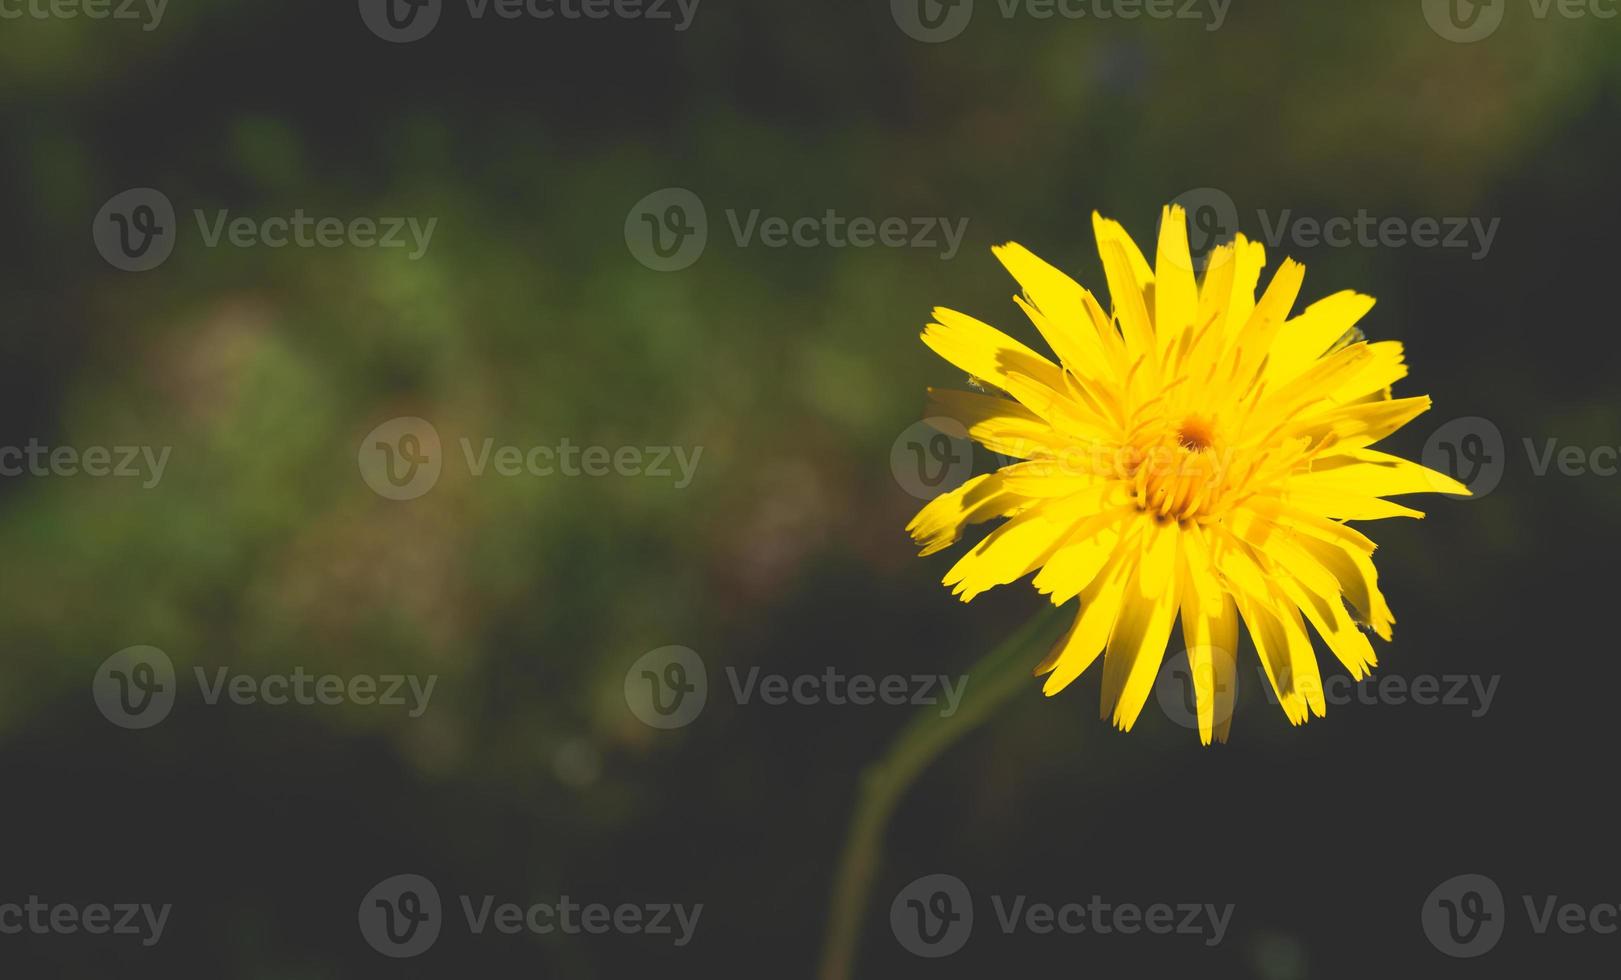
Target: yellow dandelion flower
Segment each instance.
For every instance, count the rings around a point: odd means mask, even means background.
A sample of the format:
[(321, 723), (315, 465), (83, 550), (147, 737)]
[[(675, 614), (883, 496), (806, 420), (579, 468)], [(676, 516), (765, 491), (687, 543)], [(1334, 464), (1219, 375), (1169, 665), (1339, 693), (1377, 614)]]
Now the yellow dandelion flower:
[(907, 527), (925, 556), (954, 544), (968, 524), (1006, 518), (953, 566), (943, 579), (964, 601), (1035, 571), (1034, 586), (1058, 605), (1080, 597), (1075, 623), (1038, 668), (1047, 695), (1057, 694), (1103, 654), (1102, 713), (1129, 731), (1145, 705), (1178, 617), (1193, 677), (1201, 742), (1228, 738), (1238, 635), (1242, 619), (1288, 720), (1297, 725), (1326, 710), (1308, 622), (1355, 679), (1364, 678), (1377, 661), (1365, 628), (1389, 641), (1394, 618), (1378, 587), (1371, 540), (1345, 522), (1423, 514), (1384, 498), (1419, 492), (1469, 493), (1457, 480), (1371, 447), (1430, 407), (1429, 397), (1391, 397), (1391, 385), (1407, 374), (1400, 342), (1367, 342), (1355, 327), (1375, 301), (1351, 291), (1336, 293), (1290, 316), (1302, 287), (1304, 266), (1286, 259), (1257, 300), (1265, 248), (1242, 237), (1213, 251), (1202, 276), (1195, 276), (1182, 208), (1167, 207), (1162, 215), (1156, 260), (1152, 267), (1119, 223), (1094, 215), (1094, 228), (1114, 311), (1108, 313), (1088, 290), (1016, 243), (992, 250), (1023, 289), (1014, 299), (1057, 355), (1057, 363), (973, 317), (939, 308), (921, 337), (929, 347), (982, 384), (981, 392), (931, 390), (932, 415), (959, 419), (974, 440), (1015, 462), (928, 502)]

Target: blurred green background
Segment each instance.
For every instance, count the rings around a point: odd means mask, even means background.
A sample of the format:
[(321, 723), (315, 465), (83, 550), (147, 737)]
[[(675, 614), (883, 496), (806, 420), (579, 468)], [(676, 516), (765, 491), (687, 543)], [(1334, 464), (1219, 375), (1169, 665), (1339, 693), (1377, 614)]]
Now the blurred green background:
[[(1014, 238), (1103, 292), (1089, 219), (1095, 208), (1150, 243), (1161, 205), (1194, 188), (1220, 188), (1254, 237), (1259, 214), (1501, 219), (1491, 250), (1277, 245), (1308, 265), (1305, 301), (1353, 288), (1380, 298), (1364, 330), (1408, 344), (1408, 394), (1432, 393), (1437, 407), (1391, 442), (1410, 456), (1448, 419), (1483, 416), (1506, 438), (1502, 485), (1481, 500), (1426, 500), (1430, 519), (1370, 527), (1399, 627), (1381, 671), (1502, 678), (1492, 710), (1348, 704), (1298, 730), (1264, 699), (1247, 649), (1232, 745), (1208, 749), (1152, 706), (1129, 736), (1097, 720), (1097, 671), (1051, 701), (1038, 686), (945, 758), (902, 803), (875, 893), (858, 976), (1057, 976), (1111, 969), (1298, 980), (1412, 961), (1436, 977), (1613, 955), (1614, 938), (1533, 936), (1520, 919), (1483, 966), (1444, 958), (1425, 941), (1418, 910), (1432, 886), (1463, 871), (1490, 874), (1508, 891), (1613, 901), (1616, 851), (1603, 753), (1612, 742), (1615, 479), (1534, 475), (1520, 440), (1595, 447), (1619, 441), (1614, 315), (1621, 21), (1536, 16), (1521, 1), (1487, 40), (1454, 44), (1429, 27), (1419, 1), (1340, 5), (1235, 0), (1223, 20), (1041, 19), (982, 0), (962, 35), (934, 45), (909, 38), (883, 3), (702, 3), (692, 23), (474, 18), (458, 2), (424, 40), (392, 45), (369, 32), (352, 3), (174, 1), (159, 26), (82, 19), (0, 20), (1, 444), (173, 446), (163, 480), (0, 477), (0, 760), (7, 790), (0, 899), (173, 901), (171, 932), (151, 950), (77, 937), (0, 936), (5, 975), (569, 976), (812, 974), (856, 776), (910, 717), (905, 708), (737, 705), (724, 691), (724, 666), (788, 673), (960, 673), (1041, 605), (1023, 582), (963, 606), (938, 584), (949, 557), (919, 560), (900, 529), (919, 504), (890, 471), (896, 440), (921, 416), (925, 386), (964, 382), (916, 340), (932, 305), (956, 307), (1032, 339), (988, 246)], [(422, 872), (449, 894), (706, 903), (696, 942), (678, 951), (645, 937), (446, 937), (420, 960), (385, 961), (355, 929), (355, 905), (380, 878)], [(889, 934), (888, 901), (907, 881), (934, 871), (959, 875), (979, 894), (1236, 904), (1230, 936), (1213, 950), (1185, 938), (1000, 935), (987, 906), (966, 950), (944, 961), (912, 959)], [(192, 688), (159, 727), (125, 732), (97, 714), (90, 682), (109, 654), (138, 643), (163, 648), (179, 669), (438, 674), (431, 709), (205, 706)], [(470, 476), (453, 442), (463, 436), (506, 445), (703, 446), (695, 480)], [(261, 217), (308, 214), (437, 218), (430, 250), (204, 248), (193, 209)], [(968, 221), (962, 249), (765, 247), (732, 239), (725, 213), (947, 218)], [(658, 732), (626, 710), (624, 673), (641, 654), (672, 643), (694, 648), (710, 667), (710, 706), (690, 727)], [(383, 500), (360, 477), (355, 456), (369, 430), (398, 415), (431, 419), (446, 442), (445, 475), (416, 501)], [(104, 201), (131, 187), (161, 188), (178, 210), (179, 243), (161, 268), (126, 274), (97, 254), (90, 227)], [(666, 186), (691, 189), (708, 209), (708, 247), (689, 269), (659, 273), (636, 261), (624, 233), (633, 204)]]

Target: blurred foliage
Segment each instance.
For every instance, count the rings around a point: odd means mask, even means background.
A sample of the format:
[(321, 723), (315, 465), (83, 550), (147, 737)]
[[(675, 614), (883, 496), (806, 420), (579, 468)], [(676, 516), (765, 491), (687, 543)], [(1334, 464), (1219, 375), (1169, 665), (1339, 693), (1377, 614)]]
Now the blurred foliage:
[[(1449, 45), (1426, 29), (1416, 4), (1236, 3), (1220, 32), (1177, 22), (1059, 23), (981, 15), (960, 40), (918, 45), (896, 30), (882, 4), (704, 4), (685, 35), (648, 25), (447, 23), (433, 39), (396, 49), (367, 35), (349, 3), (171, 5), (158, 31), (120, 23), (7, 21), (0, 31), (0, 125), (6, 135), (2, 444), (174, 446), (160, 487), (86, 478), (0, 481), (0, 603), (8, 644), (0, 732), (100, 731), (87, 691), (95, 667), (115, 649), (149, 642), (189, 668), (439, 673), (433, 708), (420, 720), (373, 709), (287, 711), (224, 744), (324, 746), (336, 773), (386, 757), (402, 771), (369, 778), (423, 798), (422, 826), (401, 847), (445, 849), (425, 863), (547, 883), (592, 860), (647, 857), (673, 841), (699, 840), (709, 858), (736, 848), (786, 846), (767, 877), (742, 860), (704, 869), (706, 893), (793, 908), (792, 938), (808, 960), (853, 774), (905, 717), (828, 711), (770, 718), (718, 704), (691, 731), (653, 733), (624, 710), (623, 670), (645, 650), (679, 642), (722, 664), (789, 670), (960, 671), (1035, 606), (1023, 585), (963, 608), (935, 584), (946, 563), (916, 560), (900, 529), (917, 505), (889, 475), (890, 445), (921, 412), (924, 386), (962, 382), (915, 340), (931, 306), (949, 304), (1029, 337), (988, 246), (1015, 237), (1102, 291), (1088, 215), (1097, 208), (1147, 239), (1162, 203), (1195, 186), (1230, 193), (1251, 231), (1256, 213), (1503, 216), (1499, 247), (1481, 264), (1453, 251), (1305, 249), (1308, 300), (1351, 287), (1381, 298), (1367, 331), (1409, 343), (1410, 393), (1433, 392), (1439, 408), (1401, 448), (1412, 453), (1443, 419), (1484, 414), (1520, 435), (1616, 441), (1616, 379), (1591, 358), (1537, 361), (1541, 340), (1581, 319), (1580, 297), (1547, 295), (1606, 280), (1613, 249), (1568, 261), (1557, 236), (1586, 224), (1612, 236), (1620, 33), (1606, 22), (1516, 20), (1486, 44)], [(1044, 848), (1008, 832), (1034, 811), (1092, 812), (1095, 798), (1161, 799), (1168, 770), (1217, 795), (1237, 777), (1161, 717), (1118, 739), (1094, 718), (1095, 679), (1055, 702), (1038, 698), (951, 763), (910, 817), (933, 845), (1000, 869), (1040, 865)], [(1513, 471), (1498, 495), (1375, 535), (1404, 629), (1386, 662), (1444, 666), (1443, 644), (1483, 608), (1508, 608), (1490, 570), (1540, 558), (1549, 493), (1615, 527), (1614, 491), (1598, 481), (1535, 488)], [(203, 248), (192, 210), (438, 218), (432, 248), (419, 262), (396, 250)], [(703, 446), (697, 481), (468, 477), (456, 439), (503, 443)], [(928, 250), (737, 248), (725, 209), (776, 214), (967, 217), (967, 242), (950, 263)], [(100, 261), (86, 232), (101, 202), (132, 185), (163, 188), (180, 213), (181, 244), (160, 271), (123, 275)], [(410, 504), (381, 500), (357, 477), (356, 446), (373, 425), (402, 414), (433, 420), (449, 456), (438, 488)], [(692, 269), (663, 275), (637, 265), (622, 239), (626, 210), (649, 191), (688, 186), (708, 205), (710, 245)], [(1234, 732), (1261, 770), (1404, 737), (1349, 709), (1297, 733), (1250, 687)], [(188, 699), (158, 754), (183, 771), (226, 722)], [(1321, 963), (1294, 940), (1263, 931), (1257, 961)], [(275, 936), (243, 941), (237, 962), (276, 962)], [(694, 870), (667, 857), (659, 889), (675, 892)], [(603, 974), (577, 951), (556, 953), (581, 976)], [(487, 836), (456, 812), (459, 799), (489, 819)], [(626, 866), (603, 872), (608, 886), (637, 881)]]

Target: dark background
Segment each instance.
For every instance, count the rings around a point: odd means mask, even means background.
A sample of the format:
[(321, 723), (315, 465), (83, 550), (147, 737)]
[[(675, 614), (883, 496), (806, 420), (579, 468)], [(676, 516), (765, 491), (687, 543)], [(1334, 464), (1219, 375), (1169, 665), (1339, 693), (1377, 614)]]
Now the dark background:
[[(1418, 1), (1335, 5), (1234, 0), (1225, 22), (1005, 19), (985, 0), (962, 36), (936, 45), (909, 39), (882, 3), (701, 3), (690, 29), (627, 21), (476, 21), (451, 3), (431, 37), (396, 46), (371, 35), (351, 2), (172, 2), (158, 30), (123, 21), (0, 20), (0, 445), (173, 445), (160, 486), (86, 477), (1, 479), (0, 900), (174, 902), (167, 934), (154, 949), (82, 936), (0, 936), (3, 976), (811, 976), (857, 775), (909, 718), (906, 708), (737, 705), (717, 695), (724, 665), (787, 673), (961, 673), (1042, 605), (1023, 582), (962, 606), (938, 582), (951, 556), (917, 559), (901, 529), (918, 505), (890, 472), (891, 447), (921, 413), (924, 386), (963, 382), (915, 339), (934, 304), (958, 308), (1030, 337), (988, 246), (1015, 238), (1103, 292), (1089, 218), (1096, 208), (1151, 243), (1160, 205), (1194, 188), (1221, 188), (1255, 237), (1256, 213), (1502, 219), (1488, 255), (1420, 246), (1268, 247), (1307, 263), (1306, 301), (1350, 287), (1380, 298), (1363, 329), (1405, 342), (1413, 372), (1397, 393), (1431, 393), (1437, 406), (1389, 443), (1410, 457), (1449, 419), (1483, 416), (1503, 434), (1502, 483), (1480, 500), (1424, 499), (1428, 519), (1368, 525), (1398, 626), (1380, 673), (1501, 677), (1491, 709), (1352, 703), (1295, 730), (1263, 694), (1247, 648), (1231, 744), (1207, 748), (1152, 703), (1129, 736), (1097, 720), (1098, 671), (1049, 701), (1037, 683), (935, 765), (901, 803), (865, 930), (858, 976), (1068, 976), (1363, 977), (1394, 966), (1435, 977), (1612, 974), (1621, 936), (1533, 935), (1519, 896), (1621, 902), (1613, 798), (1615, 477), (1535, 475), (1521, 441), (1618, 445), (1615, 331), (1620, 20), (1534, 18), (1522, 0), (1488, 40), (1453, 44), (1428, 27)], [(420, 959), (386, 961), (361, 939), (355, 909), (369, 887), (403, 871), (428, 875), (444, 894), (705, 904), (691, 947), (621, 936), (469, 938), (456, 924)], [(705, 446), (696, 481), (472, 478), (454, 465), (429, 495), (402, 504), (375, 496), (357, 474), (356, 446), (374, 425), (403, 414), (498, 443)], [(110, 653), (138, 643), (162, 647), (178, 667), (439, 674), (431, 709), (204, 706), (192, 691), (156, 729), (125, 732), (97, 714), (90, 680)], [(201, 248), (191, 209), (439, 217), (430, 251)], [(1046, 901), (1233, 902), (1231, 931), (1214, 950), (1192, 937), (1000, 935), (987, 895)], [(963, 250), (737, 247), (724, 209), (790, 215), (967, 217)], [(935, 871), (958, 875), (975, 892), (980, 925), (962, 953), (924, 962), (896, 944), (886, 914), (897, 889)], [(1481, 960), (1448, 960), (1425, 940), (1419, 910), (1433, 887), (1465, 871), (1491, 876), (1509, 899), (1506, 938)], [(161, 269), (124, 274), (97, 255), (90, 223), (111, 195), (141, 185), (165, 190), (187, 230)], [(689, 728), (655, 732), (626, 710), (622, 680), (636, 657), (670, 643), (695, 648), (710, 666), (711, 705)], [(636, 262), (623, 236), (631, 205), (667, 186), (689, 187), (708, 205), (710, 243), (691, 269), (660, 274)]]

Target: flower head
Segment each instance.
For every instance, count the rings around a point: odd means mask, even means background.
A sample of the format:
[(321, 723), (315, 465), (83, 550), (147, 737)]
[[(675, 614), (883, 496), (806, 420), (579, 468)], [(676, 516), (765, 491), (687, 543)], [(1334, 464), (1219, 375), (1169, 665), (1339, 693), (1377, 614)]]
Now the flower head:
[(974, 379), (979, 392), (931, 390), (932, 414), (960, 420), (973, 439), (1014, 462), (930, 501), (907, 527), (925, 556), (954, 544), (968, 524), (1006, 518), (952, 567), (944, 579), (964, 601), (1035, 571), (1034, 585), (1058, 606), (1080, 597), (1075, 623), (1036, 670), (1049, 696), (1063, 689), (1103, 655), (1102, 712), (1128, 731), (1145, 705), (1178, 618), (1193, 677), (1201, 741), (1228, 738), (1239, 625), (1247, 629), (1282, 708), (1294, 725), (1326, 710), (1307, 622), (1355, 679), (1364, 678), (1377, 661), (1365, 629), (1389, 641), (1394, 618), (1378, 586), (1371, 540), (1344, 522), (1423, 514), (1384, 498), (1419, 492), (1469, 493), (1457, 480), (1371, 447), (1430, 407), (1429, 397), (1392, 397), (1391, 385), (1407, 374), (1400, 342), (1367, 342), (1356, 327), (1375, 300), (1347, 290), (1317, 301), (1292, 318), (1305, 268), (1286, 258), (1257, 300), (1265, 248), (1243, 236), (1212, 251), (1202, 276), (1195, 275), (1182, 208), (1164, 208), (1154, 266), (1117, 222), (1093, 216), (1113, 311), (1108, 313), (1088, 290), (1016, 243), (993, 250), (1023, 289), (1014, 299), (1058, 357), (1056, 363), (996, 329), (958, 312), (937, 308), (921, 339)]

